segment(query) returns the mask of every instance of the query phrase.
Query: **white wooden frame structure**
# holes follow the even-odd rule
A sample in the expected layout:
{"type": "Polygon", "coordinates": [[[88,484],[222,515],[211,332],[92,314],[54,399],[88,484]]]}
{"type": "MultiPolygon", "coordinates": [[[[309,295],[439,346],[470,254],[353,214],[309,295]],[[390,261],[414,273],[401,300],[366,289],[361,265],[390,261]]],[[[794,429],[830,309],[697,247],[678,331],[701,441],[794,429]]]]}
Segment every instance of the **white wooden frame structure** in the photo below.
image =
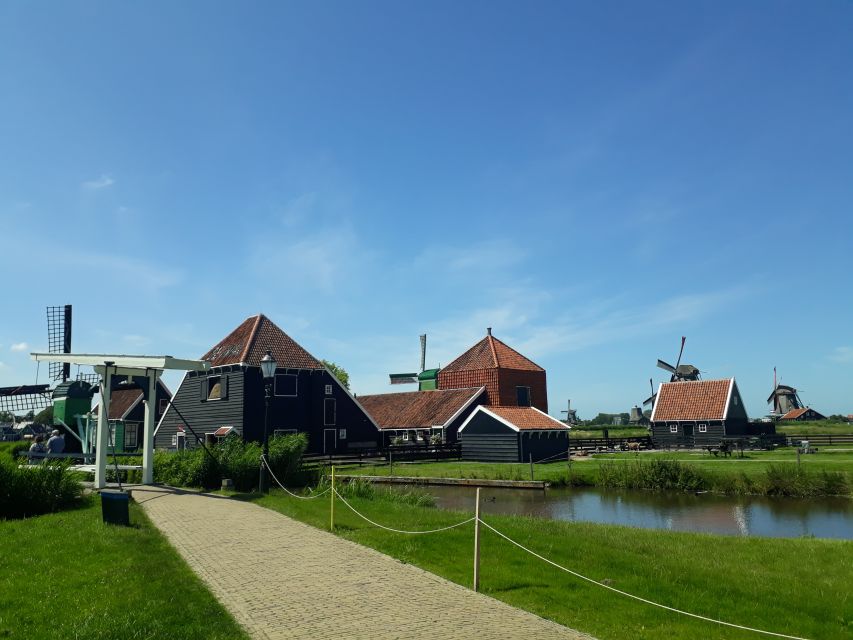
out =
{"type": "Polygon", "coordinates": [[[154,435],[156,408],[156,394],[157,382],[164,370],[205,371],[211,367],[207,361],[178,359],[170,356],[154,356],[95,354],[62,354],[37,352],[30,354],[32,359],[38,362],[59,362],[92,366],[101,377],[100,390],[101,400],[97,427],[96,446],[95,487],[99,489],[106,487],[106,469],[107,449],[109,445],[109,410],[112,380],[112,376],[146,377],[148,381],[147,397],[144,410],[142,484],[153,484],[154,435]]]}

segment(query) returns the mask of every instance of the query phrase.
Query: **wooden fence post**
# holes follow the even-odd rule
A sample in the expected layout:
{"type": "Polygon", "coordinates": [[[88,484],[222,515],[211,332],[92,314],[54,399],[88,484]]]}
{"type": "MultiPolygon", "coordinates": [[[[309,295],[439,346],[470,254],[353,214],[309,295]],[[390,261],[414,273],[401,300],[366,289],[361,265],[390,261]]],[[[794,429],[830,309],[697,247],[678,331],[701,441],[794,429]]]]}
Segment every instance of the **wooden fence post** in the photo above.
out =
{"type": "Polygon", "coordinates": [[[532,453],[529,453],[530,476],[530,480],[533,481],[534,479],[534,471],[532,457],[532,453]]]}
{"type": "Polygon", "coordinates": [[[479,486],[476,490],[475,518],[474,541],[474,564],[473,587],[474,591],[478,593],[479,587],[479,575],[480,553],[480,490],[479,486]]]}
{"type": "Polygon", "coordinates": [[[334,526],[335,486],[335,468],[332,464],[331,471],[331,479],[330,502],[330,531],[334,531],[334,526]]]}

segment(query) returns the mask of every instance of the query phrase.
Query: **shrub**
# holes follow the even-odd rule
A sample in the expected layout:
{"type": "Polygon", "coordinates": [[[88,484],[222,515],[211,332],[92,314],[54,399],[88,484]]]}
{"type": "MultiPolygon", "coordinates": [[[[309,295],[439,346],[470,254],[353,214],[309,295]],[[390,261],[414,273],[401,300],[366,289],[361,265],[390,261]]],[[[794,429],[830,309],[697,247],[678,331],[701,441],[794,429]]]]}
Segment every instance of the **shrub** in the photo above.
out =
{"type": "Polygon", "coordinates": [[[68,463],[52,462],[22,468],[15,462],[5,459],[0,459],[0,519],[20,518],[58,511],[73,506],[81,500],[83,495],[82,486],[78,479],[68,469],[68,463]]]}
{"type": "Polygon", "coordinates": [[[605,462],[599,469],[599,481],[601,485],[608,488],[629,489],[638,489],[656,491],[674,490],[687,491],[694,491],[706,489],[708,483],[704,476],[697,470],[676,460],[668,460],[654,459],[647,461],[638,461],[630,463],[623,463],[605,462]]]}
{"type": "MultiPolygon", "coordinates": [[[[230,478],[238,491],[251,491],[258,486],[261,453],[262,449],[259,443],[245,440],[233,434],[220,443],[208,448],[213,457],[200,447],[178,452],[156,452],[155,457],[155,481],[176,486],[198,487],[211,489],[220,487],[222,479],[230,478]]],[[[269,444],[270,450],[269,461],[271,469],[280,482],[285,482],[306,477],[313,479],[313,475],[300,472],[301,458],[307,445],[306,433],[271,437],[269,444]]]]}

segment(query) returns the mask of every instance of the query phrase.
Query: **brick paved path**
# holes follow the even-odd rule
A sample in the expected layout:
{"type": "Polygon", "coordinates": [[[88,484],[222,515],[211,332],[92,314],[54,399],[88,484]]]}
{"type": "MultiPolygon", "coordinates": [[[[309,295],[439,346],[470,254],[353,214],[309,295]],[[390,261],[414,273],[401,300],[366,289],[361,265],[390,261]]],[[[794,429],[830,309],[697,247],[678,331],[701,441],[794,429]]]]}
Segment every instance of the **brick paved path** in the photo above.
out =
{"type": "MultiPolygon", "coordinates": [[[[134,487],[132,494],[152,520],[217,597],[254,638],[370,639],[552,639],[587,638],[589,637],[460,586],[371,549],[324,532],[257,505],[215,496],[157,487],[134,487]]],[[[176,594],[175,606],[180,606],[180,594],[176,594]]]]}

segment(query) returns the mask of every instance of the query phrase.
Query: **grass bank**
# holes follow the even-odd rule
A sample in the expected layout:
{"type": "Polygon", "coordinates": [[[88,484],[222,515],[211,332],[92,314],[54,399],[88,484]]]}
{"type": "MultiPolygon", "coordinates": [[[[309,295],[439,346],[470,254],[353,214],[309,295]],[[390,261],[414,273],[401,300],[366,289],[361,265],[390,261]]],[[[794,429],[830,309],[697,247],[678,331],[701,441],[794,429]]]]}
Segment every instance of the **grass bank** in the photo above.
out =
{"type": "MultiPolygon", "coordinates": [[[[824,447],[817,454],[801,455],[799,465],[795,449],[787,448],[771,451],[750,451],[744,453],[744,457],[716,458],[707,453],[689,452],[655,452],[604,454],[582,457],[574,457],[570,468],[566,461],[534,465],[534,479],[547,481],[556,486],[607,486],[617,488],[641,488],[651,490],[707,490],[733,494],[784,495],[792,496],[849,495],[853,484],[853,451],[837,448],[824,447]]],[[[470,462],[466,461],[394,463],[393,474],[404,476],[476,479],[530,480],[530,468],[528,464],[470,462]]],[[[341,467],[339,472],[356,475],[391,475],[391,466],[382,465],[341,467]]]]}
{"type": "Polygon", "coordinates": [[[21,520],[0,522],[0,616],[0,637],[17,639],[118,638],[245,639],[249,638],[147,519],[141,509],[131,504],[132,527],[113,527],[101,523],[100,503],[90,498],[82,507],[68,511],[21,520]]]}
{"type": "MultiPolygon", "coordinates": [[[[853,568],[853,543],[835,540],[743,538],[681,533],[585,523],[571,523],[510,516],[487,516],[485,520],[520,543],[569,568],[620,589],[699,614],[759,628],[811,638],[847,637],[853,630],[853,598],[848,587],[853,568]]],[[[696,620],[633,601],[580,580],[541,562],[485,530],[482,538],[481,588],[486,594],[565,625],[590,633],[603,640],[629,638],[693,638],[752,639],[760,636],[696,620]]],[[[390,533],[367,524],[339,502],[336,507],[336,534],[370,547],[470,588],[472,583],[473,524],[432,535],[412,536],[390,533]]],[[[458,522],[473,515],[412,505],[410,500],[387,499],[382,492],[369,497],[350,496],[352,505],[381,524],[402,529],[431,529],[458,522]]],[[[239,496],[322,529],[329,529],[329,496],[311,501],[297,500],[275,490],[269,496],[247,495],[239,496]]]]}

